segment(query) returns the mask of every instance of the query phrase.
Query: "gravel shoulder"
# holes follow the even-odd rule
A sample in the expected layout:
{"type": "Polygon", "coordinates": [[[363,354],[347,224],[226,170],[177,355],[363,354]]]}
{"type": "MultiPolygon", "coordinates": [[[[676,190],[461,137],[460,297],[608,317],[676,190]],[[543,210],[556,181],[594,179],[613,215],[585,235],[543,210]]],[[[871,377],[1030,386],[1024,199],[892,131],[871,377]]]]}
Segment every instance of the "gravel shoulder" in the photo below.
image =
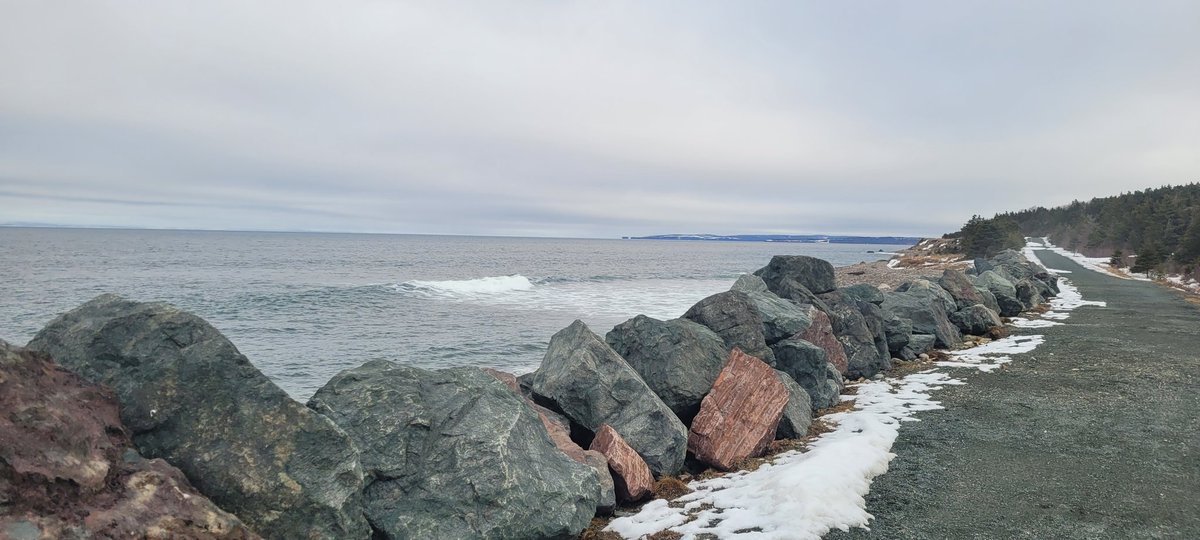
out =
{"type": "Polygon", "coordinates": [[[1050,251],[1036,252],[1050,268],[1073,271],[1067,275],[1087,299],[1107,301],[1107,308],[1085,307],[1075,310],[1065,325],[1018,332],[1046,335],[1046,343],[993,374],[956,372],[968,385],[947,387],[935,395],[947,410],[924,413],[901,430],[889,472],[875,479],[866,507],[876,518],[869,531],[832,532],[827,538],[1200,538],[1200,310],[1172,290],[1144,282],[1124,280],[1090,271],[1050,251]]]}

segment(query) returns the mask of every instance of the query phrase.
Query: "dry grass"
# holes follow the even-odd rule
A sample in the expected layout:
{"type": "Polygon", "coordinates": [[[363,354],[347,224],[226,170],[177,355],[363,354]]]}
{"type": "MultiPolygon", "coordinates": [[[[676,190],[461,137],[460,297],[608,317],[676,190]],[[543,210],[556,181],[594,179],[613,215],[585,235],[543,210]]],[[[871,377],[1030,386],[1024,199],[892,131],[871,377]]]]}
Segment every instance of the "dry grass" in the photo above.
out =
{"type": "Polygon", "coordinates": [[[677,477],[669,476],[663,476],[653,486],[654,499],[661,499],[672,500],[692,492],[685,481],[677,477]]]}
{"type": "Polygon", "coordinates": [[[611,522],[612,517],[594,517],[588,528],[583,531],[578,539],[583,540],[623,540],[623,537],[616,533],[602,530],[611,522]]]}

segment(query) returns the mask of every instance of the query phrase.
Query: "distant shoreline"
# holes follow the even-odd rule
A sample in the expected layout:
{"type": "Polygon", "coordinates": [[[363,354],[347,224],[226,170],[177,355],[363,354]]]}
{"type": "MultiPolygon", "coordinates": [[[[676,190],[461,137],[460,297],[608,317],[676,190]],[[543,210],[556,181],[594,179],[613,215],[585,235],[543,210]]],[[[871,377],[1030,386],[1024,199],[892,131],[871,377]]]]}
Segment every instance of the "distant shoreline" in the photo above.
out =
{"type": "Polygon", "coordinates": [[[668,234],[664,235],[638,236],[627,236],[621,238],[628,240],[662,240],[695,241],[752,242],[798,243],[866,244],[914,245],[921,241],[922,237],[874,236],[842,236],[820,235],[723,235],[701,234],[668,234]]]}

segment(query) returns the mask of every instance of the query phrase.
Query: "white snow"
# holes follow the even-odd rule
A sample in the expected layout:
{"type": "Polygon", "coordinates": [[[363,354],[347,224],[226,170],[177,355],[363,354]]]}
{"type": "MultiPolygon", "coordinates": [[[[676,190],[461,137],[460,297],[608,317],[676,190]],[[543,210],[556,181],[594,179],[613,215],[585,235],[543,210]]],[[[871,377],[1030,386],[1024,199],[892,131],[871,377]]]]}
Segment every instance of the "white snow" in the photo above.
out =
{"type": "Polygon", "coordinates": [[[1020,317],[1015,317],[1010,319],[1010,324],[1015,327],[1020,328],[1042,328],[1055,326],[1063,324],[1052,320],[1038,319],[1031,319],[1020,317]]]}
{"type": "Polygon", "coordinates": [[[892,269],[896,268],[899,263],[900,265],[900,260],[898,259],[892,259],[888,261],[887,266],[892,269]]]}
{"type": "Polygon", "coordinates": [[[931,370],[901,378],[857,384],[856,409],[823,417],[838,424],[837,429],[818,438],[805,452],[788,451],[754,470],[691,483],[693,492],[674,501],[675,508],[660,500],[649,503],[639,513],[613,520],[607,528],[627,538],[640,538],[668,528],[682,534],[684,539],[693,539],[704,532],[722,538],[789,539],[817,539],[830,530],[866,526],[872,517],[865,509],[865,496],[874,477],[885,472],[894,454],[890,452],[901,422],[915,420],[913,413],[943,408],[930,398],[930,393],[947,385],[964,383],[945,374],[931,370]]]}
{"type": "Polygon", "coordinates": [[[1027,243],[1023,251],[1026,257],[1045,266],[1037,257],[1033,250],[1038,249],[1045,249],[1066,257],[1088,269],[1109,275],[1129,279],[1129,277],[1116,274],[1109,272],[1109,259],[1101,257],[1088,257],[1053,245],[1048,238],[1043,238],[1039,241],[1032,239],[1027,239],[1027,243]]]}
{"type": "MultiPolygon", "coordinates": [[[[1013,360],[1013,355],[1031,352],[1045,341],[1042,335],[1012,336],[954,353],[951,360],[936,363],[936,368],[900,378],[888,378],[856,384],[857,394],[841,396],[843,401],[855,401],[854,410],[822,416],[822,420],[835,424],[834,430],[817,438],[805,451],[788,451],[774,457],[754,471],[743,471],[688,484],[693,492],[672,501],[656,500],[645,505],[638,513],[616,518],[605,528],[629,539],[643,538],[666,529],[680,533],[685,540],[707,533],[719,538],[796,540],[817,539],[832,529],[867,528],[873,516],[865,510],[865,497],[875,476],[886,472],[893,455],[891,448],[903,422],[919,421],[915,413],[943,408],[931,395],[944,386],[966,384],[946,373],[947,369],[968,368],[990,373],[1013,360]]],[[[1031,327],[1051,326],[1066,318],[1071,310],[1083,306],[1104,306],[1105,302],[1085,301],[1074,286],[1064,279],[1060,281],[1061,294],[1050,302],[1054,311],[1044,314],[1042,320],[1018,319],[1031,327]]]]}

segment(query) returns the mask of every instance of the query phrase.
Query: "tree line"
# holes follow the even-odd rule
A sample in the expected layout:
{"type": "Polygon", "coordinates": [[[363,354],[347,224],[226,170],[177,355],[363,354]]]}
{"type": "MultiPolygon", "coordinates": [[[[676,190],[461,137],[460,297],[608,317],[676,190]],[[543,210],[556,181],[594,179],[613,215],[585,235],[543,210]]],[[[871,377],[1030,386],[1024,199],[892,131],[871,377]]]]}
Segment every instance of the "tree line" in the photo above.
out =
{"type": "Polygon", "coordinates": [[[1200,267],[1200,183],[1135,191],[1113,196],[1075,202],[1055,208],[1036,207],[1019,211],[999,214],[988,220],[975,215],[957,234],[963,250],[973,256],[983,256],[1007,247],[1014,247],[1018,236],[1049,237],[1057,245],[1093,256],[1110,256],[1118,265],[1131,264],[1134,272],[1174,272],[1191,273],[1200,267]]]}

